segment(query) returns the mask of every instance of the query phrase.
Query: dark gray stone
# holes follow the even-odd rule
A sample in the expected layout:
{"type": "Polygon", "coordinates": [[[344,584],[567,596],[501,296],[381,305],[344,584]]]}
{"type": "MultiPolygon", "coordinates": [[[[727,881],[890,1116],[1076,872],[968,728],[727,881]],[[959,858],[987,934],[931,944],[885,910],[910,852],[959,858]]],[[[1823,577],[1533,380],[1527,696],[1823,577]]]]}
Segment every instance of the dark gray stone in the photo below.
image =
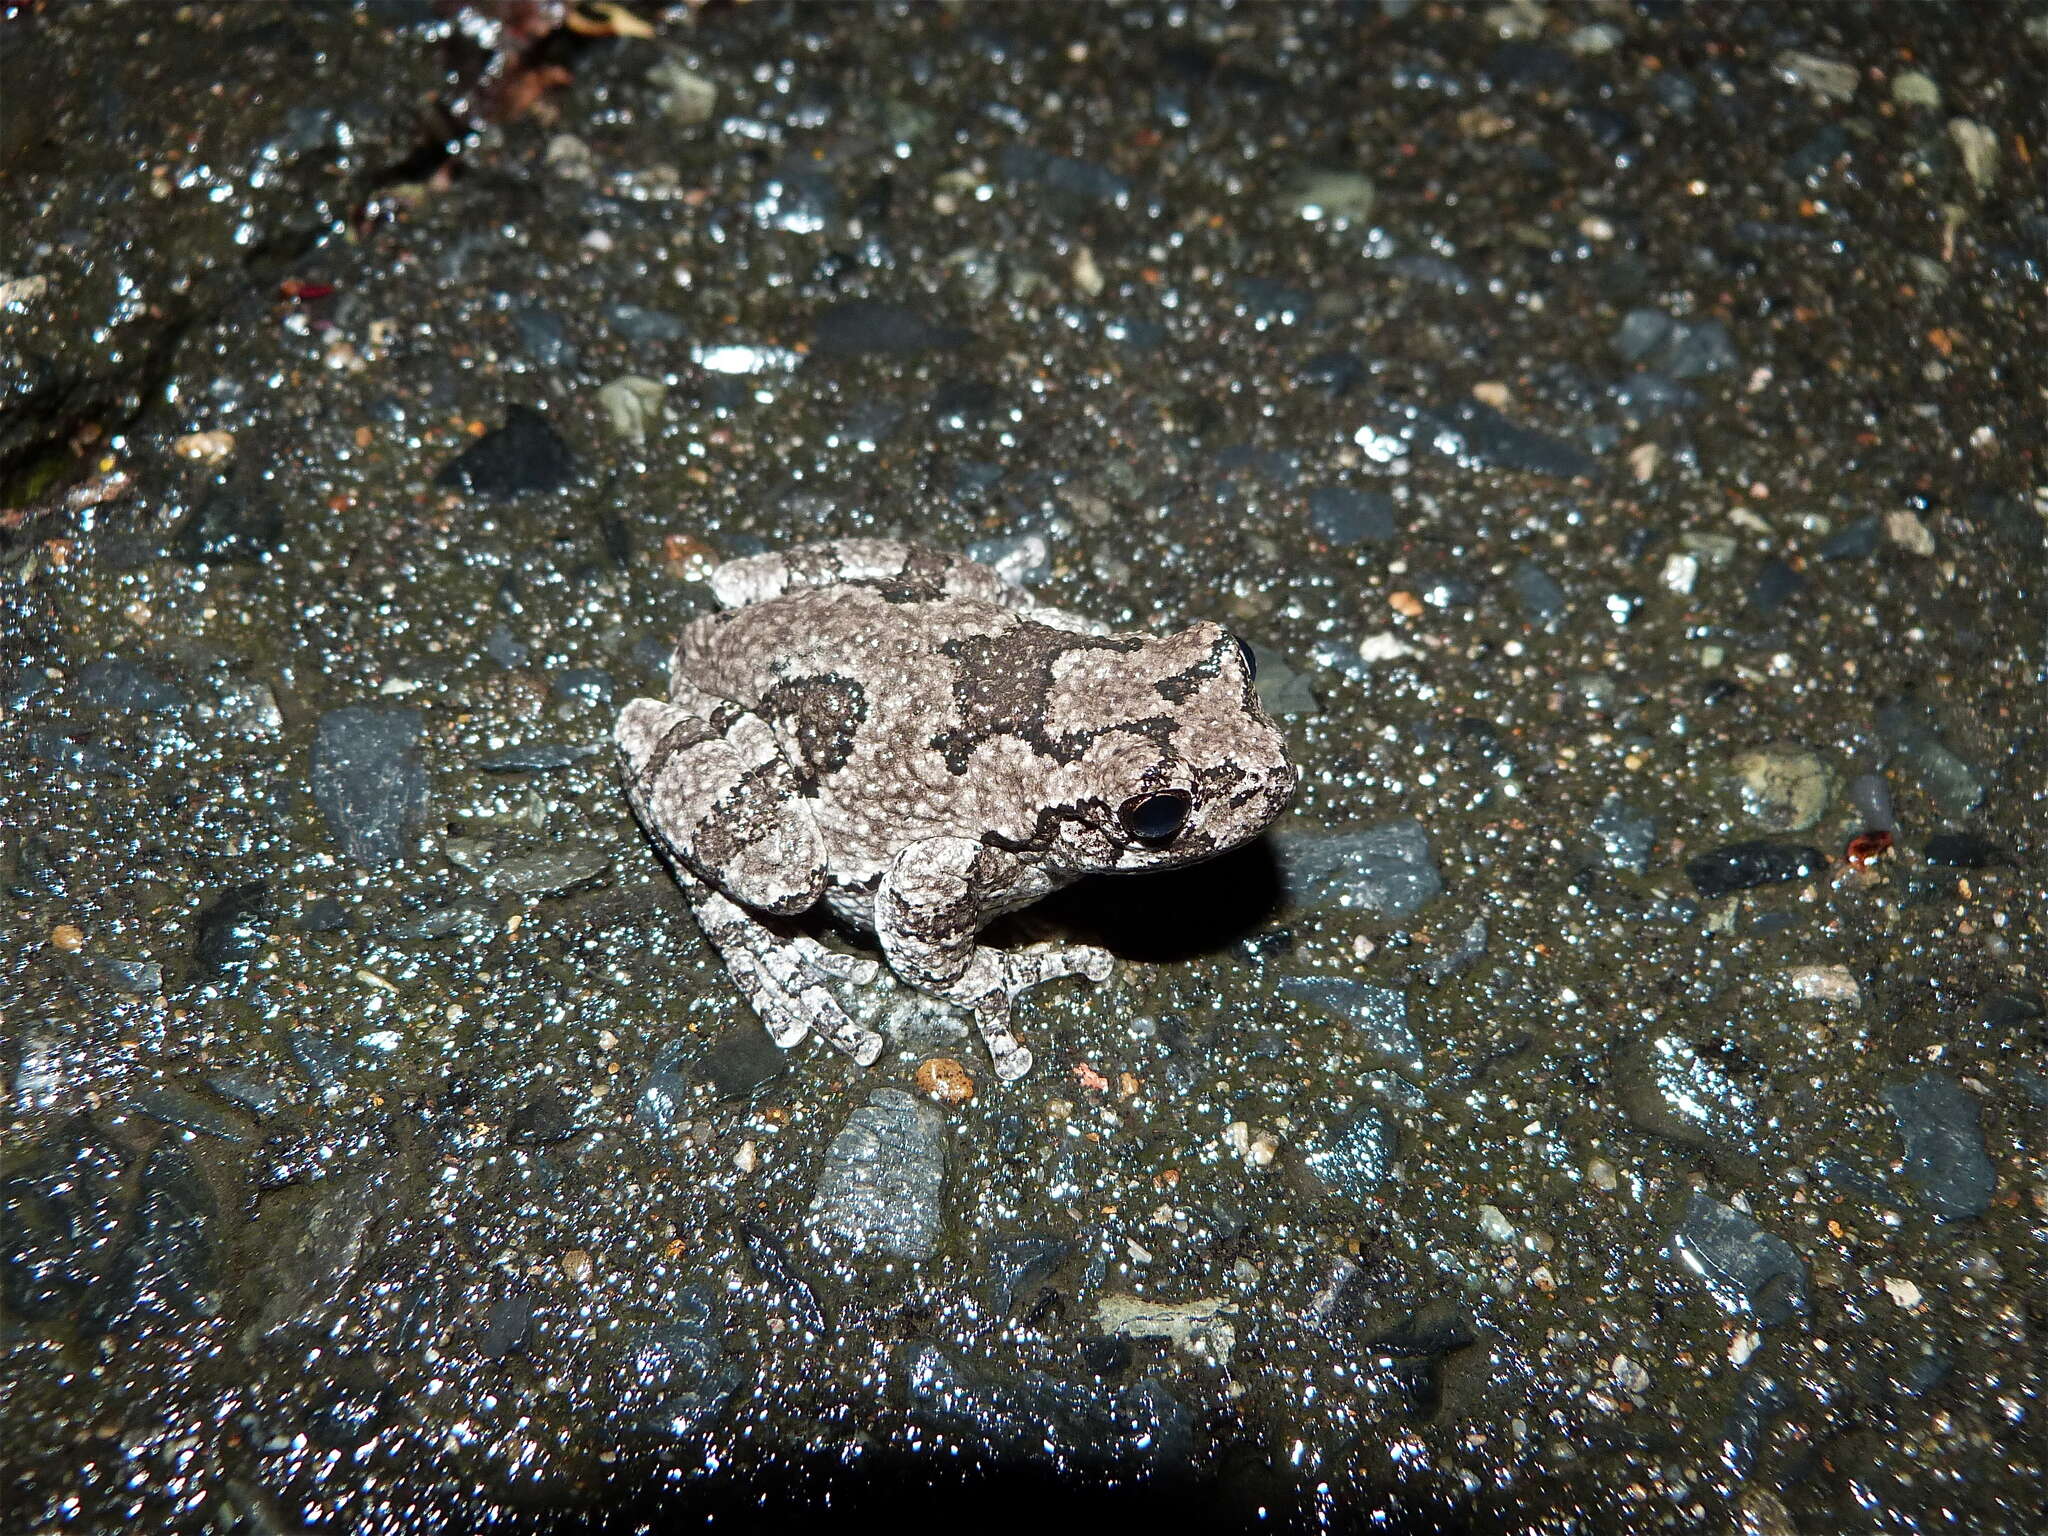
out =
{"type": "Polygon", "coordinates": [[[1074,1253],[1073,1245],[1065,1239],[1048,1234],[1031,1234],[992,1245],[989,1252],[991,1271],[987,1287],[989,1310],[998,1317],[1009,1317],[1021,1303],[1030,1301],[1051,1277],[1074,1253]]]}
{"type": "Polygon", "coordinates": [[[1383,492],[1368,492],[1345,486],[1324,486],[1312,490],[1308,495],[1309,524],[1317,535],[1334,547],[1345,548],[1362,543],[1377,543],[1392,539],[1396,535],[1395,505],[1391,496],[1383,492]]]}
{"type": "Polygon", "coordinates": [[[1590,824],[1590,829],[1602,850],[1609,866],[1637,874],[1645,873],[1655,840],[1656,830],[1654,820],[1646,813],[1635,811],[1617,795],[1608,797],[1590,824]]]}
{"type": "Polygon", "coordinates": [[[868,354],[901,354],[959,347],[972,337],[965,329],[940,325],[908,307],[871,300],[851,300],[824,310],[817,318],[812,343],[813,357],[854,356],[868,354]]]}
{"type": "Polygon", "coordinates": [[[1322,834],[1291,832],[1277,834],[1272,840],[1289,900],[1298,905],[1314,906],[1332,902],[1374,911],[1398,920],[1412,916],[1444,889],[1430,850],[1427,834],[1420,822],[1408,818],[1346,833],[1322,834]]]}
{"type": "Polygon", "coordinates": [[[1377,1195],[1391,1172],[1399,1147],[1398,1129],[1389,1115],[1370,1105],[1350,1116],[1303,1156],[1304,1165],[1333,1192],[1361,1202],[1377,1195]]]}
{"type": "Polygon", "coordinates": [[[689,1434],[714,1420],[743,1379],[736,1363],[725,1359],[726,1306],[723,1296],[708,1283],[697,1283],[679,1292],[667,1317],[644,1327],[633,1341],[625,1361],[620,1392],[622,1411],[645,1427],[675,1436],[689,1434]]]}
{"type": "Polygon", "coordinates": [[[743,1018],[721,1033],[700,1059],[691,1065],[691,1076],[710,1083],[718,1099],[734,1102],[749,1100],[763,1087],[788,1071],[787,1057],[755,1019],[743,1018]]]}
{"type": "Polygon", "coordinates": [[[253,1136],[252,1127],[243,1119],[201,1096],[174,1084],[165,1084],[137,1091],[130,1102],[135,1110],[168,1125],[234,1143],[248,1142],[253,1136]]]}
{"type": "Polygon", "coordinates": [[[1918,1191],[1924,1205],[1940,1220],[1968,1220],[1984,1214],[1995,1187],[1995,1171],[1986,1153],[1977,1098],[1947,1073],[1929,1072],[1915,1081],[1886,1088],[1882,1096],[1897,1118],[1904,1147],[1904,1174],[1918,1191]]]}
{"type": "Polygon", "coordinates": [[[1010,1465],[1049,1464],[1062,1468],[1096,1469],[1129,1463],[1183,1468],[1195,1453],[1194,1416],[1159,1383],[1148,1377],[1116,1390],[1069,1382],[1040,1371],[1024,1370],[1007,1379],[965,1372],[939,1346],[927,1343],[909,1356],[906,1373],[911,1411],[918,1420],[945,1435],[963,1440],[1010,1465]]]}
{"type": "Polygon", "coordinates": [[[686,1079],[671,1071],[656,1071],[649,1074],[636,1097],[633,1110],[635,1120],[648,1130],[661,1137],[675,1137],[689,1120],[687,1109],[690,1099],[690,1085],[686,1079]]]}
{"type": "Polygon", "coordinates": [[[545,415],[529,407],[512,403],[506,407],[504,424],[479,438],[438,473],[435,484],[479,496],[501,500],[525,493],[550,493],[567,487],[577,472],[577,462],[567,444],[545,415]]]}
{"type": "Polygon", "coordinates": [[[610,872],[610,860],[601,850],[584,845],[564,845],[510,858],[492,866],[486,880],[492,890],[532,896],[555,896],[601,880],[610,872]]]}
{"type": "Polygon", "coordinates": [[[1563,614],[1567,605],[1565,593],[1561,585],[1533,561],[1523,560],[1508,574],[1509,585],[1526,619],[1533,624],[1548,624],[1563,614]]]}
{"type": "Polygon", "coordinates": [[[1297,976],[1281,978],[1277,989],[1284,995],[1297,997],[1331,1017],[1353,1025],[1370,1048],[1419,1073],[1423,1065],[1420,1042],[1409,1023],[1407,994],[1399,989],[1339,976],[1297,976]]]}
{"type": "Polygon", "coordinates": [[[540,306],[528,304],[513,308],[510,317],[523,351],[543,371],[558,372],[575,368],[579,359],[578,349],[569,339],[565,325],[559,317],[540,306]]]}
{"type": "Polygon", "coordinates": [[[1048,191],[1080,202],[1118,204],[1128,200],[1132,188],[1122,176],[1089,161],[1058,155],[1027,144],[1006,144],[998,155],[998,172],[1009,181],[1045,187],[1048,191]]]}
{"type": "Polygon", "coordinates": [[[945,1170],[945,1120],[933,1105],[898,1088],[878,1088],[850,1115],[829,1146],[810,1210],[810,1226],[823,1237],[844,1239],[858,1250],[873,1251],[913,1260],[927,1258],[936,1250],[941,1221],[941,1199],[945,1170]]]}
{"type": "Polygon", "coordinates": [[[319,721],[311,761],[311,787],[315,801],[347,858],[371,867],[397,860],[404,852],[408,832],[426,817],[429,803],[428,779],[419,749],[423,733],[423,719],[417,710],[351,706],[329,712],[319,721]]]}
{"type": "Polygon", "coordinates": [[[567,669],[555,674],[550,681],[550,692],[555,698],[568,702],[595,705],[606,705],[612,702],[616,689],[615,680],[607,669],[591,667],[567,669]]]}
{"type": "Polygon", "coordinates": [[[107,659],[87,664],[74,675],[68,691],[80,702],[91,707],[140,714],[166,713],[186,708],[191,702],[183,690],[165,681],[138,664],[124,659],[107,659]]]}
{"type": "Polygon", "coordinates": [[[477,760],[476,767],[485,772],[496,773],[557,771],[605,752],[607,747],[601,743],[536,742],[500,750],[477,760]]]}
{"type": "Polygon", "coordinates": [[[270,932],[271,914],[268,881],[260,879],[232,886],[208,903],[198,916],[196,955],[201,968],[208,976],[219,977],[241,971],[259,956],[270,932]]]}
{"type": "Polygon", "coordinates": [[[1816,847],[1759,840],[1726,845],[1688,860],[1685,867],[1688,878],[1700,896],[1713,900],[1740,890],[1810,878],[1825,868],[1825,859],[1816,847]]]}
{"type": "Polygon", "coordinates": [[[1790,1243],[1763,1230],[1750,1216],[1695,1189],[1671,1244],[1674,1255],[1690,1270],[1700,1276],[1717,1302],[1729,1313],[1753,1315],[1762,1326],[1774,1326],[1809,1311],[1807,1268],[1790,1243]]]}

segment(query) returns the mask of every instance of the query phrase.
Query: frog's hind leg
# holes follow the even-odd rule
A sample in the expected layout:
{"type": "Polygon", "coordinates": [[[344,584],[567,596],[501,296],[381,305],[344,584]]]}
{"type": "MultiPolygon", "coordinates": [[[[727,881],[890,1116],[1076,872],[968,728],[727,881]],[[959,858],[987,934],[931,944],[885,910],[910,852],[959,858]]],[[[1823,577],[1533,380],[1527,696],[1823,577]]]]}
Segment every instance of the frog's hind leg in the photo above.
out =
{"type": "Polygon", "coordinates": [[[788,916],[814,905],[825,887],[826,852],[795,772],[778,748],[767,722],[683,685],[676,700],[633,699],[624,707],[613,734],[624,761],[628,799],[648,832],[699,878],[747,906],[788,916]]]}
{"type": "Polygon", "coordinates": [[[824,983],[828,975],[866,983],[878,974],[878,964],[865,958],[839,954],[810,937],[750,911],[685,872],[681,880],[700,927],[723,958],[728,971],[780,1049],[790,1050],[808,1033],[816,1033],[864,1067],[872,1064],[883,1050],[883,1037],[852,1020],[824,983]]]}

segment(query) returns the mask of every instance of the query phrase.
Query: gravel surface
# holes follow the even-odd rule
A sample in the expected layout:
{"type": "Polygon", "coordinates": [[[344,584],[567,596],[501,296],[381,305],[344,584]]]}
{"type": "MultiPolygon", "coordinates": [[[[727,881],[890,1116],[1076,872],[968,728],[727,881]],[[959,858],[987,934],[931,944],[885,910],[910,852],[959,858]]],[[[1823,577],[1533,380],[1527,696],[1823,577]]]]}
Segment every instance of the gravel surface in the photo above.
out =
{"type": "Polygon", "coordinates": [[[2013,5],[636,5],[626,10],[467,5],[8,5],[0,82],[0,1530],[253,1532],[603,1527],[834,1509],[977,1521],[1030,1506],[1121,1521],[1416,1531],[2024,1532],[2039,1529],[2048,1223],[2047,199],[2048,9],[2013,5]],[[625,806],[606,739],[727,557],[852,533],[969,550],[1076,612],[1137,629],[1215,617],[1253,644],[1305,784],[1271,837],[1210,867],[1072,891],[1039,917],[1122,956],[1115,980],[1033,992],[1018,1016],[1038,1068],[998,1083],[964,1019],[886,984],[846,994],[891,1046],[870,1071],[811,1043],[784,1057],[741,1004],[625,806]]]}

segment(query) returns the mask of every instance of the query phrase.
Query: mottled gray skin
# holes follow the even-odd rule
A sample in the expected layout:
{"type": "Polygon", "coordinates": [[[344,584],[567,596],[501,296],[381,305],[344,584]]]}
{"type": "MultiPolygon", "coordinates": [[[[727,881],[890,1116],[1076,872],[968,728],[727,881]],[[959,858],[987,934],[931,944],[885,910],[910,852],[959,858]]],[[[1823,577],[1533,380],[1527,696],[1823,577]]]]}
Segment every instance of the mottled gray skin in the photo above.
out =
{"type": "Polygon", "coordinates": [[[635,813],[672,859],[703,927],[777,1043],[787,1049],[812,1031],[869,1065],[883,1041],[851,1020],[823,984],[829,978],[872,980],[875,964],[822,946],[790,921],[821,902],[840,919],[874,933],[894,974],[921,991],[972,1011],[1002,1079],[1021,1077],[1033,1062],[1008,1025],[1013,998],[1025,989],[1062,976],[1108,977],[1111,957],[1094,947],[1041,945],[1007,953],[977,944],[984,924],[1089,874],[1164,869],[1203,860],[1255,837],[1283,808],[1298,780],[1278,729],[1258,704],[1243,647],[1213,622],[1162,637],[1115,633],[1039,604],[985,566],[925,548],[882,540],[841,540],[730,562],[711,577],[722,611],[690,623],[673,654],[669,700],[633,699],[614,728],[635,813]]]}

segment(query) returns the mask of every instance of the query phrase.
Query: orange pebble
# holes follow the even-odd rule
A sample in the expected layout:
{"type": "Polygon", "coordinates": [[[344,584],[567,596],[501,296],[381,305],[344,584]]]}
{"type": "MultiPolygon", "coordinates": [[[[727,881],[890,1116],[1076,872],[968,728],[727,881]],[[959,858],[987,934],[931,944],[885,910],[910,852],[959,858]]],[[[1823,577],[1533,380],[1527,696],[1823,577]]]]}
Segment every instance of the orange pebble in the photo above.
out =
{"type": "Polygon", "coordinates": [[[934,1101],[949,1104],[963,1103],[973,1098],[976,1090],[972,1078],[963,1064],[955,1058],[935,1057],[921,1062],[913,1078],[918,1090],[934,1101]]]}

